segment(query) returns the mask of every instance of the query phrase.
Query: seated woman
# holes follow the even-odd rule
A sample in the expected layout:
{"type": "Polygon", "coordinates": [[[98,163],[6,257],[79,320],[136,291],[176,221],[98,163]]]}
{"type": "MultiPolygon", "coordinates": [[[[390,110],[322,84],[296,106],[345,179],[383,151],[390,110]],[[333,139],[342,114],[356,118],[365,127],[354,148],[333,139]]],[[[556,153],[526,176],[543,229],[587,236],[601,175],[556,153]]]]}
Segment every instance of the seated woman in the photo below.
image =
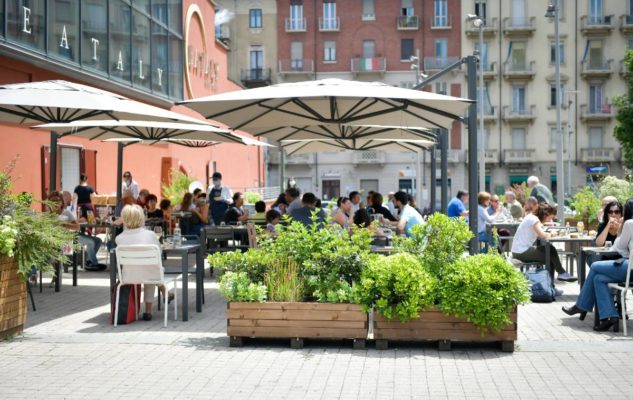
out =
{"type": "Polygon", "coordinates": [[[383,206],[383,196],[378,192],[373,192],[371,199],[371,214],[377,214],[381,215],[386,219],[393,222],[398,220],[394,216],[389,210],[389,209],[383,206]]]}
{"type": "Polygon", "coordinates": [[[193,202],[193,194],[191,193],[186,193],[183,197],[183,198],[182,202],[174,207],[173,211],[176,212],[185,212],[189,211],[189,212],[193,211],[194,208],[195,210],[195,206],[193,202]]]}
{"type": "MultiPolygon", "coordinates": [[[[546,246],[550,246],[550,265],[546,266],[550,272],[554,269],[558,274],[558,280],[570,282],[578,280],[566,272],[562,266],[558,253],[555,247],[550,243],[543,245],[535,246],[535,241],[540,238],[545,239],[551,237],[553,234],[543,231],[542,224],[553,220],[557,210],[551,205],[544,203],[538,205],[533,213],[527,214],[517,229],[511,248],[512,254],[515,259],[525,262],[534,262],[545,263],[545,256],[546,246]]],[[[561,290],[556,292],[562,294],[561,290]]]]}
{"type": "Polygon", "coordinates": [[[147,201],[147,215],[148,219],[163,219],[164,215],[162,210],[159,208],[157,208],[157,204],[158,200],[156,195],[152,194],[149,194],[146,199],[147,201]]]}
{"type": "Polygon", "coordinates": [[[593,329],[597,331],[606,331],[613,327],[616,332],[619,328],[619,315],[614,303],[613,295],[608,287],[609,283],[623,282],[626,278],[629,261],[630,244],[633,239],[633,199],[628,199],[624,207],[623,218],[620,224],[620,231],[611,249],[616,251],[623,257],[618,260],[612,260],[598,261],[591,264],[591,269],[575,304],[571,307],[562,307],[563,311],[569,315],[580,314],[580,320],[584,319],[587,313],[596,305],[600,316],[600,321],[593,329]]]}
{"type": "MultiPolygon", "coordinates": [[[[124,229],[122,233],[116,237],[115,241],[117,245],[128,245],[153,244],[160,246],[159,241],[153,232],[145,229],[145,221],[144,212],[141,206],[137,205],[126,205],[121,212],[121,218],[123,222],[124,229]]],[[[142,318],[146,321],[152,320],[152,308],[156,285],[147,283],[144,287],[144,293],[145,311],[142,318]]],[[[165,287],[161,285],[160,290],[165,295],[165,287]]],[[[169,293],[169,301],[173,300],[173,294],[169,293]]]]}
{"type": "Polygon", "coordinates": [[[205,199],[199,197],[196,201],[196,207],[192,211],[192,216],[190,222],[189,230],[188,234],[195,235],[199,235],[202,228],[209,223],[209,219],[208,204],[205,199]]]}
{"type": "Polygon", "coordinates": [[[503,210],[497,202],[497,207],[492,214],[488,214],[488,207],[490,206],[491,196],[489,192],[479,192],[477,197],[478,201],[478,240],[485,245],[480,251],[482,253],[487,253],[490,245],[497,246],[493,242],[493,237],[487,228],[487,224],[492,223],[496,220],[497,217],[503,210]]]}
{"type": "Polygon", "coordinates": [[[620,228],[620,219],[622,218],[623,206],[616,200],[615,200],[607,204],[602,215],[602,220],[598,226],[596,240],[596,246],[601,247],[608,241],[614,243],[618,235],[620,228]]]}
{"type": "Polygon", "coordinates": [[[284,215],[288,206],[288,203],[285,197],[285,193],[281,193],[273,204],[272,203],[271,209],[273,209],[280,213],[280,215],[284,215]]]}
{"type": "Polygon", "coordinates": [[[353,219],[352,210],[353,206],[351,200],[347,197],[340,197],[337,202],[338,207],[332,216],[333,222],[337,224],[346,229],[349,229],[353,224],[353,219]]]}

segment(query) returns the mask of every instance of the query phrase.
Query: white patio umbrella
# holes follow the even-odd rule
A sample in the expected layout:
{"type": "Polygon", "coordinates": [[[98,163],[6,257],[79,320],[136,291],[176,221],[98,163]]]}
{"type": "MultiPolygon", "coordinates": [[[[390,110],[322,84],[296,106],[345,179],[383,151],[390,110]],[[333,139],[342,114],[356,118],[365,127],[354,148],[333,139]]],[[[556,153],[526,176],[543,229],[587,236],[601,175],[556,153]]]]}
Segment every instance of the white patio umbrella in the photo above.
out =
{"type": "MultiPolygon", "coordinates": [[[[111,92],[84,85],[61,80],[45,81],[0,85],[0,122],[6,122],[22,124],[45,123],[67,123],[75,121],[100,119],[115,120],[144,120],[177,121],[188,123],[200,123],[198,119],[139,102],[111,92]]],[[[51,190],[55,190],[56,180],[56,165],[58,133],[53,131],[51,135],[51,178],[50,182],[51,190]]]]}
{"type": "Polygon", "coordinates": [[[471,102],[470,100],[421,91],[396,87],[378,82],[363,82],[335,79],[320,80],[291,83],[284,83],[258,88],[229,92],[185,101],[181,103],[201,113],[205,118],[219,121],[234,129],[242,129],[256,135],[266,128],[277,128],[281,126],[297,126],[331,124],[383,125],[394,126],[410,126],[434,128],[448,128],[453,121],[460,120],[471,102]]]}
{"type": "Polygon", "coordinates": [[[285,126],[261,130],[253,136],[260,137],[265,137],[272,140],[279,141],[289,140],[328,139],[343,139],[347,140],[356,139],[368,139],[375,138],[399,140],[423,140],[425,139],[434,140],[435,136],[429,129],[420,127],[381,126],[379,125],[344,125],[325,124],[321,125],[285,126]]]}
{"type": "Polygon", "coordinates": [[[279,142],[288,155],[322,152],[327,151],[333,151],[354,150],[358,151],[369,150],[380,150],[394,152],[412,152],[416,153],[422,150],[426,150],[433,146],[436,142],[429,140],[402,140],[380,139],[321,139],[317,140],[288,140],[279,142]]]}

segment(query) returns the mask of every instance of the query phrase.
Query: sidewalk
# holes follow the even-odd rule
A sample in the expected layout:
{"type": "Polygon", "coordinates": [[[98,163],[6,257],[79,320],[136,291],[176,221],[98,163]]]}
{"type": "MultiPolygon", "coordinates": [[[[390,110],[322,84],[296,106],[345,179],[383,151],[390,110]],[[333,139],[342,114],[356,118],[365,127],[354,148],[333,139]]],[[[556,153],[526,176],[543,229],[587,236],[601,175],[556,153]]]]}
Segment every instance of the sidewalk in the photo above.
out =
{"type": "Polygon", "coordinates": [[[307,342],[303,350],[290,349],[287,341],[253,341],[240,348],[229,348],[226,335],[225,304],[218,292],[216,283],[205,276],[206,303],[201,313],[195,313],[195,282],[190,279],[190,321],[169,319],[167,328],[162,327],[162,312],[155,312],[152,322],[141,321],[115,328],[109,324],[108,272],[80,272],[78,287],[71,287],[70,274],[65,274],[63,290],[57,294],[45,284],[43,294],[35,289],[36,313],[30,307],[25,335],[0,344],[0,394],[1,399],[46,398],[94,398],[309,399],[507,398],[546,399],[630,397],[628,386],[633,354],[633,333],[626,339],[619,333],[596,333],[592,331],[592,313],[583,322],[561,313],[560,306],[574,302],[578,291],[577,283],[561,284],[566,296],[551,304],[531,304],[519,309],[519,339],[516,353],[500,353],[495,346],[454,345],[452,352],[438,352],[434,343],[405,343],[386,351],[376,351],[370,342],[367,350],[352,350],[349,342],[307,342]]]}

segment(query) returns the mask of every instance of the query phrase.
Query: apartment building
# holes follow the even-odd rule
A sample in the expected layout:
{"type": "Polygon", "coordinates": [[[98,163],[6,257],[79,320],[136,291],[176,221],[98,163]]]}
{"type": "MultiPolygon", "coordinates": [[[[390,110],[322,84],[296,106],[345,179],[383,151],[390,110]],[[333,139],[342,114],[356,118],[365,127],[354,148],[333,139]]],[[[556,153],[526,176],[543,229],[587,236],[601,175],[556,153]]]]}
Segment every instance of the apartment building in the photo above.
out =
{"type": "MultiPolygon", "coordinates": [[[[479,15],[486,22],[483,30],[482,63],[485,82],[483,115],[486,135],[486,178],[489,189],[499,192],[510,184],[523,182],[530,175],[536,175],[555,190],[557,181],[556,164],[556,92],[555,69],[556,60],[554,24],[544,16],[549,2],[545,0],[534,1],[520,0],[469,0],[462,3],[463,15],[470,13],[479,15]]],[[[623,61],[624,52],[633,45],[633,0],[559,0],[560,14],[561,94],[566,180],[569,176],[568,164],[571,160],[571,183],[574,190],[595,178],[596,173],[622,174],[619,146],[612,133],[616,122],[612,99],[625,92],[623,61]]],[[[465,21],[462,36],[464,55],[479,49],[479,29],[465,21]]]]}
{"type": "MultiPolygon", "coordinates": [[[[395,86],[410,87],[416,84],[417,66],[428,74],[441,70],[461,57],[461,17],[460,0],[277,0],[277,82],[290,82],[314,79],[336,78],[384,82],[395,86]]],[[[428,154],[386,153],[378,151],[325,153],[291,156],[286,158],[286,177],[295,181],[301,189],[313,191],[325,199],[347,194],[351,190],[376,190],[386,192],[400,189],[416,195],[419,189],[420,199],[426,203],[432,181],[428,175],[428,154]]],[[[462,124],[456,124],[450,131],[450,183],[461,188],[464,184],[462,124]]],[[[463,77],[455,72],[428,89],[458,96],[462,95],[463,77]]],[[[279,157],[271,154],[269,168],[271,182],[279,175],[279,157]]]]}

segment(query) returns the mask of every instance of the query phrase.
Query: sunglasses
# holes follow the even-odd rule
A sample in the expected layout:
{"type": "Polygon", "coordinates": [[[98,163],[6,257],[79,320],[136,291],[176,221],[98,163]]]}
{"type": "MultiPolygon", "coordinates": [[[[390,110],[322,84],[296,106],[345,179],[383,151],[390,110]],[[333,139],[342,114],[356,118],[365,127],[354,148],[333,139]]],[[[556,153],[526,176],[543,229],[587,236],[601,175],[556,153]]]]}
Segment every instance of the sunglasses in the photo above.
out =
{"type": "Polygon", "coordinates": [[[617,215],[621,214],[621,211],[617,209],[612,209],[608,211],[609,216],[611,214],[617,214],[617,215]]]}

